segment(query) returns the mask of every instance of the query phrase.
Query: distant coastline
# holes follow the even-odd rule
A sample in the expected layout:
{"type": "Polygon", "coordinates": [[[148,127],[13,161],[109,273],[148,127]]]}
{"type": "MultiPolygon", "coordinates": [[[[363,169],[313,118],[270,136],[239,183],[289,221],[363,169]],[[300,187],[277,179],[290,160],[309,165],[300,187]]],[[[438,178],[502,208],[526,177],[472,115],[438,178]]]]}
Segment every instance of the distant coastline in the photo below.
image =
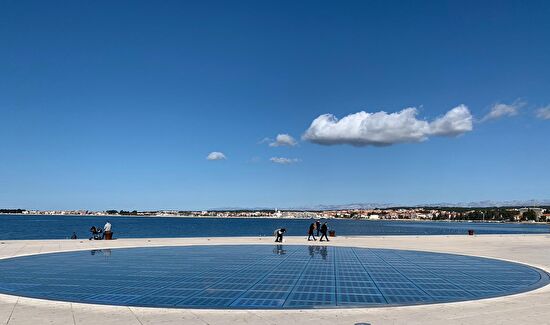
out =
{"type": "Polygon", "coordinates": [[[416,208],[402,209],[397,210],[389,209],[321,211],[281,211],[277,210],[269,211],[195,211],[184,213],[173,211],[152,211],[140,212],[136,211],[124,213],[114,213],[83,211],[40,211],[14,210],[0,209],[0,215],[40,216],[47,217],[86,217],[109,218],[134,217],[139,218],[190,218],[206,219],[210,218],[221,219],[294,219],[298,220],[319,219],[325,219],[377,221],[399,221],[422,222],[434,221],[447,222],[505,223],[542,224],[550,222],[550,208],[515,208],[509,209],[496,208],[468,209],[464,212],[448,211],[455,209],[462,210],[466,208],[433,209],[429,210],[416,208]],[[500,218],[494,218],[495,212],[499,213],[500,218]],[[503,218],[503,211],[510,214],[503,218]]]}

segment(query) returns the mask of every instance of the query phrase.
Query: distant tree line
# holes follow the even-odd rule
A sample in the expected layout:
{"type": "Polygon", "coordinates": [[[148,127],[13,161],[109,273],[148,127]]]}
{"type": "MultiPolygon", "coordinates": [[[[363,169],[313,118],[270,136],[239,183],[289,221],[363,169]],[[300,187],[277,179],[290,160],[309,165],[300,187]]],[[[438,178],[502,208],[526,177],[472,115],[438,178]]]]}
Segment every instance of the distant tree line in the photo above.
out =
{"type": "Polygon", "coordinates": [[[18,214],[22,213],[26,211],[25,209],[0,209],[0,213],[7,213],[5,214],[9,213],[18,214]]]}
{"type": "MultiPolygon", "coordinates": [[[[432,210],[438,210],[439,214],[435,214],[432,216],[432,220],[470,221],[500,221],[504,222],[527,221],[533,221],[537,220],[536,212],[530,209],[522,214],[517,210],[513,210],[515,207],[497,208],[478,208],[448,207],[423,207],[416,211],[417,213],[424,214],[430,214],[432,210]]],[[[346,218],[361,218],[362,214],[356,211],[352,211],[342,217],[346,218]]],[[[367,215],[376,214],[383,218],[389,213],[385,210],[380,210],[382,211],[369,213],[367,215]]],[[[397,219],[404,219],[408,217],[404,215],[398,214],[397,219]]],[[[543,209],[549,210],[550,207],[543,206],[543,209]]],[[[401,209],[407,210],[411,207],[402,207],[401,209]]],[[[543,217],[538,221],[546,221],[543,217]]],[[[393,208],[390,210],[394,210],[399,208],[393,208]]]]}
{"type": "MultiPolygon", "coordinates": [[[[508,210],[504,208],[495,208],[491,209],[483,209],[471,211],[458,213],[453,219],[460,220],[483,221],[481,220],[490,221],[516,221],[516,217],[519,215],[519,211],[512,210],[508,210]]],[[[443,212],[440,216],[444,215],[443,212]]]]}
{"type": "MultiPolygon", "coordinates": [[[[434,217],[433,220],[457,220],[486,221],[508,221],[512,222],[517,221],[537,221],[537,215],[535,211],[530,209],[522,214],[516,210],[510,210],[507,208],[482,208],[474,210],[469,209],[466,211],[462,209],[462,212],[454,211],[442,211],[439,215],[434,217]],[[450,212],[455,212],[457,215],[451,215],[450,212]]],[[[543,217],[540,221],[546,221],[543,217]]],[[[548,210],[548,206],[543,208],[548,210]]]]}
{"type": "Polygon", "coordinates": [[[119,210],[121,211],[113,210],[106,210],[105,212],[108,214],[129,215],[138,215],[138,211],[136,210],[131,211],[119,210]]]}

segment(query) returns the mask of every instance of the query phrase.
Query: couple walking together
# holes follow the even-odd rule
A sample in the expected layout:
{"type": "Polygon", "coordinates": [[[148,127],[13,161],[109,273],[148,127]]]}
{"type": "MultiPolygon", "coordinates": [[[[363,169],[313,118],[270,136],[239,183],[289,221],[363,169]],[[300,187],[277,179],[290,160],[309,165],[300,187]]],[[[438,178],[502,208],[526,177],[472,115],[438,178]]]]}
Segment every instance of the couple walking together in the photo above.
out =
{"type": "Polygon", "coordinates": [[[327,235],[328,229],[328,227],[326,222],[325,222],[321,225],[320,221],[317,220],[316,222],[310,224],[309,230],[308,233],[308,241],[310,241],[312,237],[315,242],[316,240],[315,235],[314,233],[316,229],[317,235],[318,237],[320,233],[321,235],[320,241],[323,241],[323,236],[328,242],[329,240],[327,235]]]}

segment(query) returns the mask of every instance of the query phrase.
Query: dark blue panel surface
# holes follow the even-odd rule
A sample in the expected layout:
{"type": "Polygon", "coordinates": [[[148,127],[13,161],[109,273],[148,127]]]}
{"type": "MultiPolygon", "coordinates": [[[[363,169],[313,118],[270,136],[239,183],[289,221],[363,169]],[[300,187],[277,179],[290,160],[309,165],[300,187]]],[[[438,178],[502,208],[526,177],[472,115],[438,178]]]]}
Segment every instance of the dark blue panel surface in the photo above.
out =
{"type": "Polygon", "coordinates": [[[85,251],[47,254],[0,260],[0,293],[47,299],[90,303],[135,306],[193,308],[299,308],[374,307],[460,301],[507,295],[534,289],[547,284],[550,278],[543,271],[524,265],[491,259],[447,254],[398,250],[319,246],[277,245],[223,245],[211,246],[160,247],[85,251]]]}

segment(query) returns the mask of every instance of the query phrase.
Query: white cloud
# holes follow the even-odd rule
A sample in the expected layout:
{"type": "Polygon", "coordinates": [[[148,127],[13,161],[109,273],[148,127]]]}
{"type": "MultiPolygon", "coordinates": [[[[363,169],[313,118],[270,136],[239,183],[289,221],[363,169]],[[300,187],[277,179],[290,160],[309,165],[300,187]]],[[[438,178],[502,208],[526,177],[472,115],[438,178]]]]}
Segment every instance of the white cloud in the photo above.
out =
{"type": "Polygon", "coordinates": [[[547,105],[547,106],[540,108],[536,111],[536,116],[541,119],[548,120],[550,120],[550,105],[547,105]]]}
{"type": "Polygon", "coordinates": [[[473,118],[468,108],[464,105],[459,105],[449,111],[443,116],[436,119],[430,123],[430,134],[436,136],[456,136],[473,130],[473,118]]]}
{"type": "Polygon", "coordinates": [[[382,111],[374,113],[360,112],[346,116],[339,120],[333,114],[325,114],[317,117],[303,135],[303,139],[311,142],[325,145],[346,144],[357,146],[385,146],[398,143],[419,142],[426,140],[430,136],[456,136],[472,130],[472,115],[466,106],[461,105],[452,109],[443,116],[436,119],[432,122],[417,119],[418,110],[414,107],[406,108],[399,112],[389,113],[382,111]]]}
{"type": "Polygon", "coordinates": [[[297,142],[293,137],[288,134],[279,134],[276,137],[274,141],[268,138],[264,138],[263,142],[267,141],[265,140],[270,141],[269,146],[273,147],[286,146],[296,146],[297,142]]]}
{"type": "Polygon", "coordinates": [[[248,162],[251,163],[259,163],[261,160],[261,158],[257,156],[252,157],[248,162]]]}
{"type": "Polygon", "coordinates": [[[279,164],[291,164],[296,163],[301,161],[300,159],[294,158],[275,157],[273,157],[269,159],[271,162],[279,164]]]}
{"type": "Polygon", "coordinates": [[[205,158],[208,160],[212,161],[221,160],[225,160],[226,158],[226,156],[221,152],[212,152],[205,158]]]}
{"type": "Polygon", "coordinates": [[[481,121],[483,122],[489,120],[497,119],[502,117],[513,116],[517,115],[520,109],[524,107],[526,103],[520,100],[517,100],[510,104],[498,103],[492,106],[490,111],[481,121]]]}

